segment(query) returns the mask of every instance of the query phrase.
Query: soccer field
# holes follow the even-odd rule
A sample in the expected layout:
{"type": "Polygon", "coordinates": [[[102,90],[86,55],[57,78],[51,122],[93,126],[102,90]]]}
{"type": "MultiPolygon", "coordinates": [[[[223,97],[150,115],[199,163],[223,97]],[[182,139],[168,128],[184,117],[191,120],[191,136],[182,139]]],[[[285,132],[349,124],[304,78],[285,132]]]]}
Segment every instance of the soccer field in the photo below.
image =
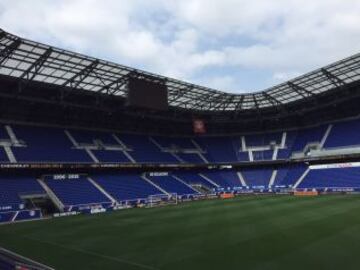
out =
{"type": "Polygon", "coordinates": [[[153,209],[132,209],[93,216],[77,216],[11,225],[0,226],[0,245],[60,270],[95,269],[139,269],[263,269],[359,269],[360,235],[360,196],[351,195],[345,196],[304,197],[278,196],[244,197],[228,200],[203,201],[153,209]]]}

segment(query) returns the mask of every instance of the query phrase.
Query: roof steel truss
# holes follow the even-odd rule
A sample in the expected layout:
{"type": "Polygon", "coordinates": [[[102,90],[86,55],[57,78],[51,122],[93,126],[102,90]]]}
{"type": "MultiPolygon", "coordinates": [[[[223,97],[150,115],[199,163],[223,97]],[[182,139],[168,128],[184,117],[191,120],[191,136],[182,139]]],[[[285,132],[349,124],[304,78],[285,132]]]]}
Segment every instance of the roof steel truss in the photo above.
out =
{"type": "Polygon", "coordinates": [[[174,79],[165,77],[140,70],[53,47],[18,37],[0,29],[0,75],[6,75],[29,81],[37,81],[52,84],[63,89],[70,89],[74,91],[78,89],[96,92],[111,96],[115,95],[125,97],[127,93],[127,87],[130,76],[134,76],[158,80],[165,83],[168,89],[168,95],[169,105],[174,108],[187,109],[197,111],[232,111],[259,110],[263,108],[278,106],[284,107],[288,103],[316,95],[360,80],[360,53],[289,81],[259,92],[248,94],[232,94],[174,79]]]}

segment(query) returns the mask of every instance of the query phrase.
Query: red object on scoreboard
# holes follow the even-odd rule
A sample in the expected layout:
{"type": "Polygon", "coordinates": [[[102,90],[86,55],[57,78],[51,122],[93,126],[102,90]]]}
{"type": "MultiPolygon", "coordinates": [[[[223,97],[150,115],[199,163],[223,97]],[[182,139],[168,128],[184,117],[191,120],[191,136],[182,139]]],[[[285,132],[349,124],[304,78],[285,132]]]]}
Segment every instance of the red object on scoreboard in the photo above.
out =
{"type": "Polygon", "coordinates": [[[200,119],[194,119],[193,122],[193,129],[194,133],[198,134],[202,134],[206,133],[206,130],[204,121],[200,119]]]}

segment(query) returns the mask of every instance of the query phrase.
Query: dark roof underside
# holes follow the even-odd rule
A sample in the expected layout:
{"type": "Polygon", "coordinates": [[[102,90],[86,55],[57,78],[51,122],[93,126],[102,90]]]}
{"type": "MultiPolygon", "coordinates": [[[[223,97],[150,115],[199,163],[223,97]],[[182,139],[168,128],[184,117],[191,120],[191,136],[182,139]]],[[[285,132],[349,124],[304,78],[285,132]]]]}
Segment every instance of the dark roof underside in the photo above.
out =
{"type": "Polygon", "coordinates": [[[21,80],[27,80],[47,83],[66,88],[79,89],[126,97],[127,93],[127,83],[129,76],[144,76],[164,80],[168,88],[168,95],[169,105],[173,107],[197,111],[241,111],[264,108],[286,104],[322,93],[360,80],[360,53],[322,68],[313,71],[289,81],[259,92],[248,94],[231,94],[178,80],[161,76],[121,65],[53,47],[21,38],[6,32],[0,29],[0,74],[17,78],[21,80]]]}

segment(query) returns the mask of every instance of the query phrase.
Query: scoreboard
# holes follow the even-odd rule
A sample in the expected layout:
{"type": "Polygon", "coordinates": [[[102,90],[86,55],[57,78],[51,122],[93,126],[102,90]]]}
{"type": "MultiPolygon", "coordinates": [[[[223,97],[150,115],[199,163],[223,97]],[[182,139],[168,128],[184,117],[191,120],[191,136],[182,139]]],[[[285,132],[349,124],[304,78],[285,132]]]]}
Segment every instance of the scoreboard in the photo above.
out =
{"type": "Polygon", "coordinates": [[[128,83],[128,88],[127,105],[133,107],[146,109],[157,110],[168,110],[168,93],[166,84],[165,80],[156,78],[151,76],[143,76],[130,76],[128,83]]]}

